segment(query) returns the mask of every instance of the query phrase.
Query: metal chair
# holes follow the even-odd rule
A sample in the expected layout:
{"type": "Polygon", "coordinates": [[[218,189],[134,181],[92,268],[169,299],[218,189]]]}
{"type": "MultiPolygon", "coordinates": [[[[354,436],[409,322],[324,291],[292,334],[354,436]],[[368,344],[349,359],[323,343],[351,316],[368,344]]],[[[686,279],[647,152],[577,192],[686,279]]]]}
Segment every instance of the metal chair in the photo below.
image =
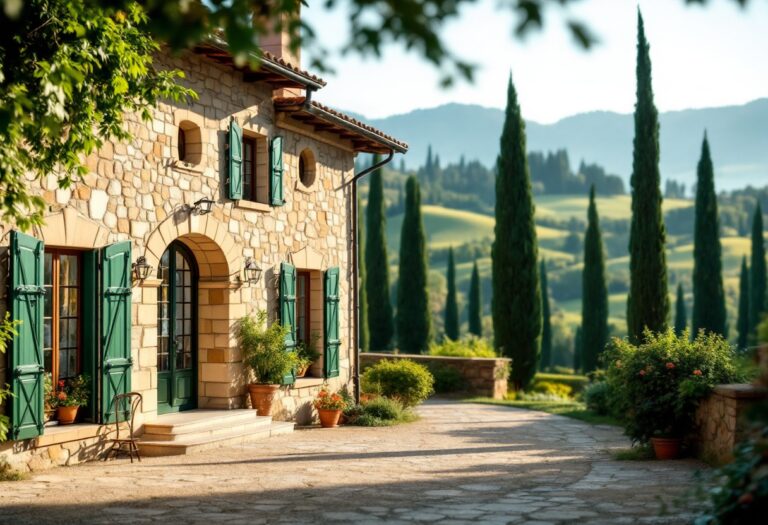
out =
{"type": "Polygon", "coordinates": [[[128,452],[132,464],[134,453],[139,462],[141,461],[139,451],[134,434],[134,421],[135,415],[140,407],[143,409],[143,398],[141,394],[137,392],[128,392],[130,393],[114,395],[113,402],[115,410],[116,437],[113,439],[112,446],[107,452],[104,457],[105,462],[112,454],[116,455],[121,452],[128,452]],[[120,409],[121,405],[126,407],[126,410],[121,411],[125,414],[125,420],[128,424],[128,438],[120,438],[120,409]],[[127,446],[127,450],[123,447],[127,446]]]}

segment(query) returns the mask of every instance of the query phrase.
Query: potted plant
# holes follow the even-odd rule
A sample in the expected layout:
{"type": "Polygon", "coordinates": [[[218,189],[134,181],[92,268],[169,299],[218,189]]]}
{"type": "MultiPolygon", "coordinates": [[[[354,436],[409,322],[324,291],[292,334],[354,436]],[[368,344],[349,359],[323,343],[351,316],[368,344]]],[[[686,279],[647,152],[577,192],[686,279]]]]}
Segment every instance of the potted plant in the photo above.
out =
{"type": "Polygon", "coordinates": [[[57,404],[56,409],[56,413],[59,424],[64,425],[71,424],[75,421],[79,407],[87,404],[88,400],[88,377],[83,375],[79,375],[67,380],[59,380],[56,395],[57,404]]]}
{"type": "Polygon", "coordinates": [[[44,412],[45,416],[44,421],[47,424],[53,420],[58,404],[58,399],[53,388],[51,373],[46,373],[44,377],[44,412]]]}
{"type": "Polygon", "coordinates": [[[313,331],[308,342],[300,342],[297,346],[297,354],[296,377],[300,378],[305,376],[311,365],[319,358],[320,354],[317,349],[317,344],[319,340],[319,334],[317,331],[313,331]]]}
{"type": "Polygon", "coordinates": [[[616,413],[620,414],[627,435],[636,443],[652,443],[657,459],[673,459],[680,455],[682,440],[694,425],[695,411],[700,400],[711,392],[715,385],[737,380],[737,372],[733,360],[733,350],[725,339],[716,334],[700,332],[692,341],[688,332],[677,335],[671,330],[659,333],[645,332],[643,342],[636,346],[626,340],[614,339],[604,354],[607,371],[606,377],[614,397],[616,413]]]}
{"type": "Polygon", "coordinates": [[[254,380],[249,386],[249,391],[252,407],[256,409],[259,416],[270,416],[275,395],[285,376],[293,370],[296,364],[296,353],[288,350],[285,343],[286,337],[289,333],[289,328],[277,322],[272,323],[269,327],[265,328],[267,317],[266,311],[261,310],[254,316],[243,317],[240,321],[238,329],[238,338],[243,354],[243,361],[253,374],[254,380]]]}
{"type": "Polygon", "coordinates": [[[338,393],[331,393],[323,386],[313,403],[318,412],[321,425],[324,428],[330,428],[337,427],[343,410],[347,406],[344,398],[338,393]]]}

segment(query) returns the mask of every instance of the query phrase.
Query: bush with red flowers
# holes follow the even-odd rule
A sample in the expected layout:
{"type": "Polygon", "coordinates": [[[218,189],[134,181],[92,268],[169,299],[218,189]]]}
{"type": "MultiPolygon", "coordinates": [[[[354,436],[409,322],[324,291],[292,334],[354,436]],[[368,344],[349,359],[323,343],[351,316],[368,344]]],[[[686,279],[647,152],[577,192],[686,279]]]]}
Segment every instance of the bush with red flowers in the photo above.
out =
{"type": "Polygon", "coordinates": [[[88,404],[89,390],[89,379],[87,375],[79,375],[66,380],[59,380],[56,389],[51,391],[46,400],[50,408],[78,406],[84,406],[88,404]]]}
{"type": "Polygon", "coordinates": [[[614,338],[604,356],[608,383],[614,395],[614,412],[620,415],[625,427],[626,434],[638,443],[647,443],[651,437],[682,437],[692,429],[695,410],[698,402],[710,392],[715,385],[737,381],[737,371],[733,361],[735,354],[728,342],[719,335],[701,332],[692,341],[688,332],[678,335],[670,330],[662,333],[645,332],[645,341],[638,346],[624,340],[614,338]]]}
{"type": "Polygon", "coordinates": [[[318,394],[313,403],[314,407],[319,410],[343,410],[347,405],[347,403],[340,393],[331,393],[324,387],[318,394]]]}

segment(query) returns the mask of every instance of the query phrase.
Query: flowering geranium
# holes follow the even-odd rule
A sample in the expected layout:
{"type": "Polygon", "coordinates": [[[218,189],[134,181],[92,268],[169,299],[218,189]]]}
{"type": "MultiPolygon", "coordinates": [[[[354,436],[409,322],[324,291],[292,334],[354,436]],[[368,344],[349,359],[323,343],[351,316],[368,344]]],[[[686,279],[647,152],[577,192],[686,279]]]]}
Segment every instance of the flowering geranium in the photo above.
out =
{"type": "Polygon", "coordinates": [[[688,333],[677,335],[672,330],[661,333],[646,332],[644,336],[645,342],[636,346],[625,340],[614,339],[607,351],[605,358],[614,363],[620,362],[622,366],[608,367],[607,380],[615,397],[617,413],[621,414],[626,432],[634,441],[645,442],[655,436],[681,437],[691,430],[696,407],[700,399],[707,395],[715,384],[734,382],[737,378],[733,358],[733,351],[727,341],[719,335],[701,333],[692,341],[688,333]]]}
{"type": "Polygon", "coordinates": [[[83,375],[79,375],[67,380],[59,380],[57,384],[58,388],[55,393],[56,406],[72,407],[73,406],[84,406],[88,404],[89,390],[89,380],[88,376],[83,375]]]}
{"type": "Polygon", "coordinates": [[[346,407],[346,403],[343,397],[338,393],[331,393],[324,387],[318,394],[313,404],[316,409],[327,410],[342,410],[346,407]]]}

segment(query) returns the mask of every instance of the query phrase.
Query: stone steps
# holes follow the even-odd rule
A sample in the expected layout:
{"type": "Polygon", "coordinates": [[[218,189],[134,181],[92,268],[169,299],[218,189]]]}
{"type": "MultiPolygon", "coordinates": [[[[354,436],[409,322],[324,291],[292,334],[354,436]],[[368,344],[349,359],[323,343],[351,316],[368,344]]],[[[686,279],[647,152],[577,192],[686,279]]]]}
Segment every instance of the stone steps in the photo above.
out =
{"type": "Polygon", "coordinates": [[[142,456],[153,456],[183,455],[218,447],[256,441],[292,432],[295,423],[273,422],[270,417],[257,416],[255,410],[195,410],[176,414],[161,416],[155,421],[144,424],[144,432],[137,442],[142,456]]]}

